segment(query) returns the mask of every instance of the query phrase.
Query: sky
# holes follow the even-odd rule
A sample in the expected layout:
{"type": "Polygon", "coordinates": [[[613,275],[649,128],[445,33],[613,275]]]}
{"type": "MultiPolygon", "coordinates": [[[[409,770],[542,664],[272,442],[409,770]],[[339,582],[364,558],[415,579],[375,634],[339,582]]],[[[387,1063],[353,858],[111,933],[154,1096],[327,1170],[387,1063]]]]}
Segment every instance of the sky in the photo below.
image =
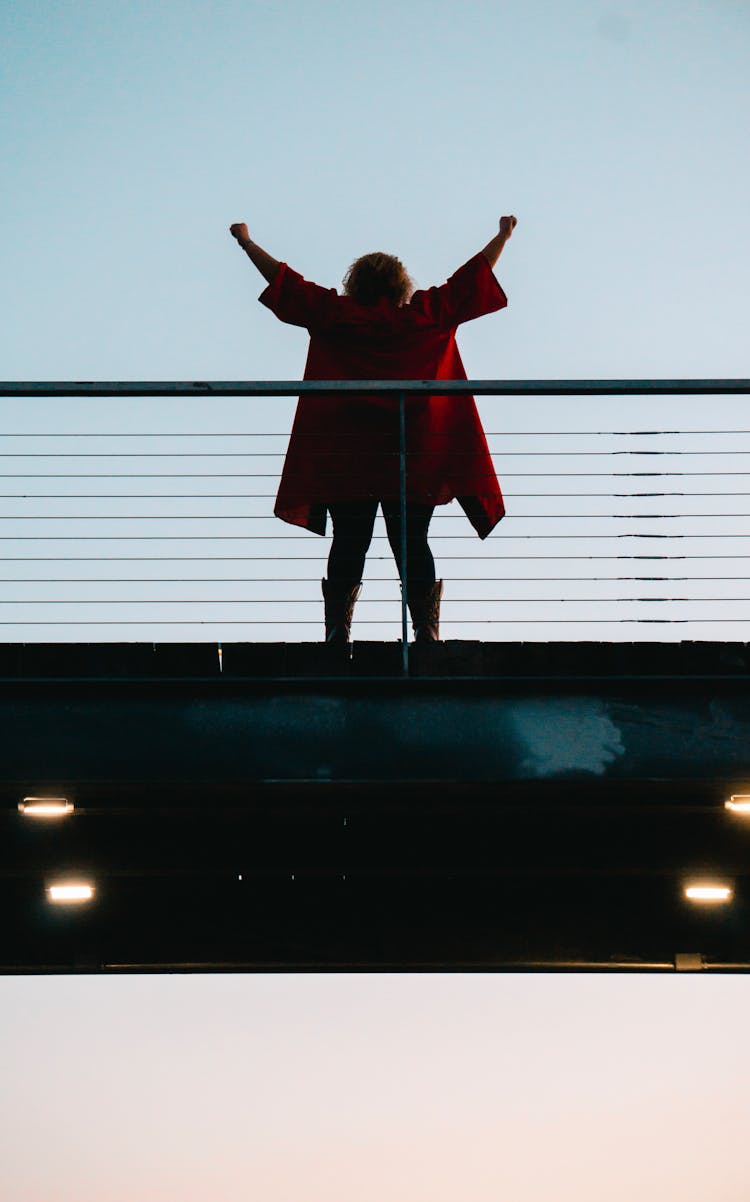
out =
{"type": "MultiPolygon", "coordinates": [[[[4,379],[296,379],[302,374],[306,339],[256,304],[261,283],[226,231],[243,219],[260,245],[319,283],[336,287],[353,257],[377,247],[400,255],[421,287],[441,281],[489,240],[502,213],[515,213],[520,223],[497,268],[510,307],[460,331],[470,378],[748,377],[746,292],[749,261],[747,125],[750,7],[744,0],[386,1],[376,4],[291,0],[285,4],[15,0],[0,7],[0,269],[5,284],[0,359],[4,379]]],[[[744,1201],[747,1194],[747,983],[742,977],[220,977],[4,979],[0,984],[0,1193],[11,1202],[201,1202],[224,1198],[451,1201],[459,1194],[494,1202],[744,1201]]],[[[290,401],[10,401],[0,402],[4,434],[5,638],[317,638],[325,545],[311,536],[291,544],[270,517],[274,480],[253,453],[268,446],[277,471],[294,407],[290,401]],[[112,452],[114,437],[148,481],[82,479],[96,465],[72,454],[112,452]],[[199,448],[190,478],[168,482],[175,461],[144,456],[199,448]],[[268,539],[267,560],[216,559],[245,553],[248,519],[268,539]],[[104,515],[133,542],[91,541],[91,529],[104,515]],[[18,459],[27,450],[57,458],[61,479],[36,479],[42,460],[18,459]],[[248,622],[248,593],[270,617],[248,622]]],[[[599,623],[601,612],[643,613],[641,602],[602,611],[609,596],[656,596],[662,584],[613,579],[634,572],[633,562],[553,559],[555,529],[575,531],[570,550],[586,557],[614,507],[609,492],[636,488],[630,478],[566,477],[551,483],[548,458],[528,458],[521,478],[517,455],[555,452],[559,470],[589,471],[581,451],[648,450],[654,439],[603,435],[605,431],[745,429],[744,400],[481,401],[480,406],[511,511],[486,548],[468,538],[453,550],[482,559],[453,561],[440,543],[448,635],[464,637],[746,637],[743,521],[748,499],[678,499],[679,512],[714,514],[649,526],[702,537],[689,550],[718,558],[658,566],[661,573],[700,575],[668,593],[722,600],[669,605],[667,613],[700,619],[674,628],[599,623]],[[576,528],[523,515],[550,512],[550,502],[589,514],[576,528]],[[554,488],[585,493],[562,502],[554,488]]],[[[747,472],[750,437],[683,435],[660,442],[674,471],[699,449],[688,491],[730,489],[723,471],[747,472]]],[[[394,637],[399,614],[392,564],[372,555],[369,591],[378,637],[394,637]]],[[[102,459],[100,475],[128,467],[102,459]]]]}
{"type": "Polygon", "coordinates": [[[8,1202],[198,1202],[284,1202],[301,1197],[329,1202],[454,1202],[458,1196],[480,1202],[631,1202],[636,1198],[675,1202],[746,1202],[749,1165],[745,1122],[750,1098],[750,1051],[746,1037],[747,983],[744,977],[650,976],[387,975],[16,979],[4,980],[1,1190],[8,1202]]]}
{"type": "Polygon", "coordinates": [[[245,220],[259,243],[324,285],[336,286],[351,259],[377,245],[401,254],[420,285],[439,282],[488,240],[501,213],[515,212],[521,224],[499,272],[512,301],[507,313],[466,329],[462,341],[474,375],[487,378],[746,374],[745,281],[750,237],[746,223],[748,99],[745,70],[750,39],[749,6],[732,0],[557,4],[386,0],[376,6],[320,3],[94,3],[37,1],[3,7],[3,69],[3,269],[13,285],[11,321],[3,324],[5,378],[294,378],[304,363],[305,339],[277,324],[255,304],[259,279],[226,234],[230,221],[245,220]]]}
{"type": "MultiPolygon", "coordinates": [[[[750,48],[750,7],[745,0],[576,0],[572,3],[392,0],[371,6],[330,2],[133,3],[20,1],[0,10],[2,58],[0,269],[9,284],[0,350],[5,379],[296,379],[302,374],[307,336],[276,321],[256,300],[263,282],[226,232],[231,221],[245,220],[258,243],[323,285],[337,286],[352,259],[375,247],[399,254],[421,287],[440,281],[487,242],[504,212],[520,222],[496,269],[510,301],[507,311],[463,326],[459,341],[470,378],[748,377],[746,281],[750,264],[747,61],[750,48]]],[[[272,500],[294,408],[291,400],[69,402],[10,400],[0,403],[10,458],[0,506],[7,517],[4,628],[9,639],[301,639],[318,638],[327,542],[274,520],[272,500]],[[52,470],[72,479],[27,477],[52,470]]],[[[508,503],[508,517],[482,545],[455,506],[440,509],[433,526],[439,573],[447,580],[443,613],[446,638],[744,638],[749,595],[746,570],[750,445],[744,398],[483,400],[481,410],[508,503]],[[608,431],[708,429],[722,433],[625,437],[608,431]],[[655,467],[692,474],[645,481],[631,472],[655,467]],[[680,494],[663,500],[632,495],[651,489],[680,494]],[[672,555],[643,565],[634,555],[672,555]],[[668,616],[672,627],[641,621],[668,616]]],[[[354,637],[397,637],[400,614],[394,568],[378,525],[354,637]]]]}

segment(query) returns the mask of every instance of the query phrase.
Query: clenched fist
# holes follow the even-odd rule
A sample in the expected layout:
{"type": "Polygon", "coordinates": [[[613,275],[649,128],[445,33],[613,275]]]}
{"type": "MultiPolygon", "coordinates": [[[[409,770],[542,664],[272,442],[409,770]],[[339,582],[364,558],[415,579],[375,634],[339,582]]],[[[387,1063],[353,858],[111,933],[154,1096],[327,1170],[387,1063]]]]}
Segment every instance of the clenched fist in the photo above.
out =
{"type": "Polygon", "coordinates": [[[230,226],[230,233],[239,243],[249,240],[249,235],[248,228],[246,223],[235,223],[230,226]]]}
{"type": "Polygon", "coordinates": [[[500,218],[499,227],[499,233],[507,239],[510,237],[517,223],[517,218],[514,216],[504,216],[500,218]]]}

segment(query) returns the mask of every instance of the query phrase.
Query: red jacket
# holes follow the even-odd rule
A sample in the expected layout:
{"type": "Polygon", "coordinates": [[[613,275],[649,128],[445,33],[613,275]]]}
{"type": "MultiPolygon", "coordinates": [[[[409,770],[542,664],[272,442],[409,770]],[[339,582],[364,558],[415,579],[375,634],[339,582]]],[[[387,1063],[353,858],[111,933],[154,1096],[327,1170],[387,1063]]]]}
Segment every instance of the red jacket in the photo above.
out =
{"type": "MultiPolygon", "coordinates": [[[[458,324],[505,307],[508,300],[481,252],[465,264],[442,286],[416,292],[403,307],[386,300],[368,306],[307,281],[284,263],[259,299],[284,322],[305,327],[311,335],[304,379],[467,379],[454,336],[458,324]]],[[[302,395],[298,404],[274,511],[283,520],[324,535],[328,503],[366,498],[391,499],[399,495],[399,442],[398,401],[395,395],[349,394],[302,395]]],[[[406,396],[407,500],[440,506],[457,498],[480,537],[486,537],[504,514],[503,500],[474,400],[471,396],[406,396]]]]}

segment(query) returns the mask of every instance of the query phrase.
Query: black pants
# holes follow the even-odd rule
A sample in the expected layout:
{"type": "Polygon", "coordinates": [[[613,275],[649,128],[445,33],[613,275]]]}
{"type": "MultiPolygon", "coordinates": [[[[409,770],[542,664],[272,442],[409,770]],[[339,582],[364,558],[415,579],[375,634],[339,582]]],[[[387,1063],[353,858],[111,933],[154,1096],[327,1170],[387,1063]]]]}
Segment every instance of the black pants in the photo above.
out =
{"type": "MultiPolygon", "coordinates": [[[[401,576],[401,530],[400,501],[396,499],[389,501],[365,500],[332,503],[328,506],[333,526],[333,539],[328,560],[328,580],[337,582],[342,586],[351,586],[362,579],[366,555],[371,542],[378,503],[382,505],[388,539],[401,576]]],[[[427,539],[428,529],[434,510],[432,506],[407,501],[406,512],[407,569],[410,591],[426,592],[435,582],[435,564],[427,539]]]]}

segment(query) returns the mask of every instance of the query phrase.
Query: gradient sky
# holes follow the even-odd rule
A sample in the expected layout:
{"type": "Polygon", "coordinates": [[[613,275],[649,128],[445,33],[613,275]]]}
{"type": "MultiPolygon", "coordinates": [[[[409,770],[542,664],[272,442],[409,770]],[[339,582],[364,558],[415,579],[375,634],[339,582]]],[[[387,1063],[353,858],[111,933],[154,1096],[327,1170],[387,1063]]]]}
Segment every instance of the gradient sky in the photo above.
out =
{"type": "Polygon", "coordinates": [[[5,378],[293,378],[301,373],[305,342],[255,304],[259,279],[225,233],[230,221],[245,219],[261,244],[322,284],[336,285],[353,257],[378,245],[401,255],[421,285],[439,282],[487,241],[501,212],[516,212],[521,223],[499,271],[512,302],[506,315],[465,329],[463,344],[475,377],[738,375],[746,374],[746,277],[750,244],[746,204],[750,171],[746,149],[750,10],[736,0],[575,1],[569,4],[388,0],[373,6],[332,2],[127,3],[37,0],[4,5],[0,19],[3,78],[3,277],[12,281],[12,306],[1,331],[5,378]]]}
{"type": "Polygon", "coordinates": [[[4,980],[0,1192],[8,1202],[284,1202],[301,1198],[319,1202],[609,1202],[746,1202],[750,1162],[746,1134],[750,1089],[750,1046],[746,1037],[748,985],[745,978],[582,976],[362,976],[8,979],[4,980]]]}
{"type": "MultiPolygon", "coordinates": [[[[376,246],[400,254],[421,286],[440,281],[486,242],[502,212],[516,212],[520,224],[497,269],[511,301],[507,312],[465,326],[459,338],[470,377],[748,376],[749,166],[746,144],[749,112],[750,8],[746,0],[502,1],[386,0],[376,5],[311,0],[145,3],[20,1],[0,10],[2,65],[0,270],[8,284],[0,350],[4,378],[165,379],[296,378],[302,371],[307,339],[257,305],[260,278],[226,233],[229,222],[245,219],[258,242],[322,284],[337,285],[352,258],[376,246]]],[[[511,515],[482,547],[455,508],[439,511],[439,533],[467,538],[437,545],[440,573],[449,579],[444,611],[447,637],[580,638],[746,637],[746,582],[695,582],[689,600],[655,612],[699,621],[691,627],[553,625],[560,617],[639,616],[654,610],[632,600],[615,611],[606,598],[686,594],[684,562],[665,566],[677,584],[622,583],[634,561],[597,563],[594,571],[614,580],[594,586],[585,563],[522,563],[516,573],[498,558],[533,546],[551,555],[567,544],[550,536],[577,532],[571,551],[603,550],[602,532],[621,535],[605,547],[617,553],[671,549],[745,556],[748,498],[676,500],[667,522],[643,521],[637,530],[680,535],[677,544],[632,539],[633,522],[594,517],[582,524],[551,517],[545,471],[560,459],[519,460],[542,475],[519,481],[517,450],[576,451],[622,448],[622,440],[520,438],[512,430],[698,429],[746,427],[744,400],[481,401],[504,490],[511,515]],[[511,618],[539,617],[542,625],[503,625],[511,618]],[[498,626],[463,625],[490,615],[498,626]],[[480,557],[450,563],[449,551],[480,557]],[[709,548],[704,537],[720,530],[724,537],[709,548]],[[497,574],[500,586],[474,582],[497,574]]],[[[267,534],[275,563],[243,567],[244,574],[290,576],[302,563],[306,581],[286,590],[283,610],[241,607],[248,590],[229,586],[167,587],[143,589],[113,589],[147,625],[92,627],[100,638],[318,638],[325,543],[274,522],[267,494],[253,502],[199,501],[205,521],[153,524],[157,534],[267,534]],[[208,624],[167,627],[161,621],[199,616],[208,624]],[[220,616],[244,622],[252,612],[266,625],[222,624],[220,616]]],[[[233,445],[283,451],[293,403],[282,400],[216,403],[123,402],[3,402],[5,431],[173,431],[173,438],[149,447],[196,447],[175,434],[205,429],[278,431],[277,440],[233,445]]],[[[399,616],[392,561],[368,563],[368,580],[357,620],[388,614],[390,625],[358,629],[358,637],[395,637],[399,616]]],[[[749,470],[750,434],[741,441],[672,441],[675,450],[737,449],[737,458],[670,460],[669,465],[749,470]]],[[[77,536],[106,530],[100,519],[42,524],[33,518],[7,529],[77,536]]],[[[124,609],[20,607],[10,617],[123,617],[124,609]]],[[[618,513],[618,500],[573,497],[551,512],[618,513]]],[[[737,559],[690,562],[692,574],[738,575],[737,559]]],[[[224,460],[221,470],[277,470],[281,460],[224,460]]],[[[49,502],[4,502],[6,515],[50,512],[49,502]]],[[[6,631],[18,640],[50,637],[48,630],[26,624],[6,631]]],[[[145,522],[118,518],[109,529],[143,533],[145,522]]],[[[625,512],[661,512],[660,502],[627,502],[625,512]]],[[[726,480],[702,478],[691,489],[730,489],[726,480]]],[[[196,513],[187,500],[160,506],[163,513],[196,513]]],[[[53,513],[80,514],[81,503],[59,501],[53,513]]],[[[581,456],[565,461],[574,470],[605,462],[581,456]]],[[[81,638],[82,627],[61,628],[54,637],[81,638]]],[[[164,540],[149,547],[159,560],[171,546],[164,540]]],[[[212,548],[234,553],[243,544],[230,540],[212,548]]],[[[47,543],[63,558],[76,544],[47,543]]],[[[29,601],[26,583],[5,596],[29,601]]],[[[653,461],[625,458],[608,463],[653,466],[653,461]]],[[[192,575],[224,572],[206,561],[192,575]]],[[[56,594],[80,600],[80,585],[56,594]]],[[[42,565],[18,575],[51,575],[42,565]]],[[[71,447],[52,440],[36,450],[71,447]]]]}
{"type": "MultiPolygon", "coordinates": [[[[336,286],[352,258],[377,246],[402,255],[420,286],[440,281],[486,242],[502,212],[516,212],[520,225],[498,268],[510,309],[464,329],[460,343],[470,377],[747,376],[750,6],[743,0],[453,1],[221,3],[10,0],[0,9],[0,221],[0,270],[6,286],[0,356],[5,379],[293,378],[301,375],[306,341],[256,304],[260,281],[226,233],[229,222],[246,219],[256,240],[309,277],[336,286]]],[[[223,1199],[430,1202],[633,1202],[746,1202],[749,1059],[745,979],[590,977],[289,977],[5,979],[0,984],[0,1195],[9,1202],[216,1202],[223,1199]]],[[[626,402],[481,404],[490,429],[632,428],[744,422],[744,403],[626,402]]],[[[207,421],[204,407],[183,402],[76,403],[9,401],[2,404],[4,430],[197,430],[207,421]]],[[[209,415],[222,428],[287,429],[292,405],[277,400],[257,407],[227,402],[209,415]]]]}

